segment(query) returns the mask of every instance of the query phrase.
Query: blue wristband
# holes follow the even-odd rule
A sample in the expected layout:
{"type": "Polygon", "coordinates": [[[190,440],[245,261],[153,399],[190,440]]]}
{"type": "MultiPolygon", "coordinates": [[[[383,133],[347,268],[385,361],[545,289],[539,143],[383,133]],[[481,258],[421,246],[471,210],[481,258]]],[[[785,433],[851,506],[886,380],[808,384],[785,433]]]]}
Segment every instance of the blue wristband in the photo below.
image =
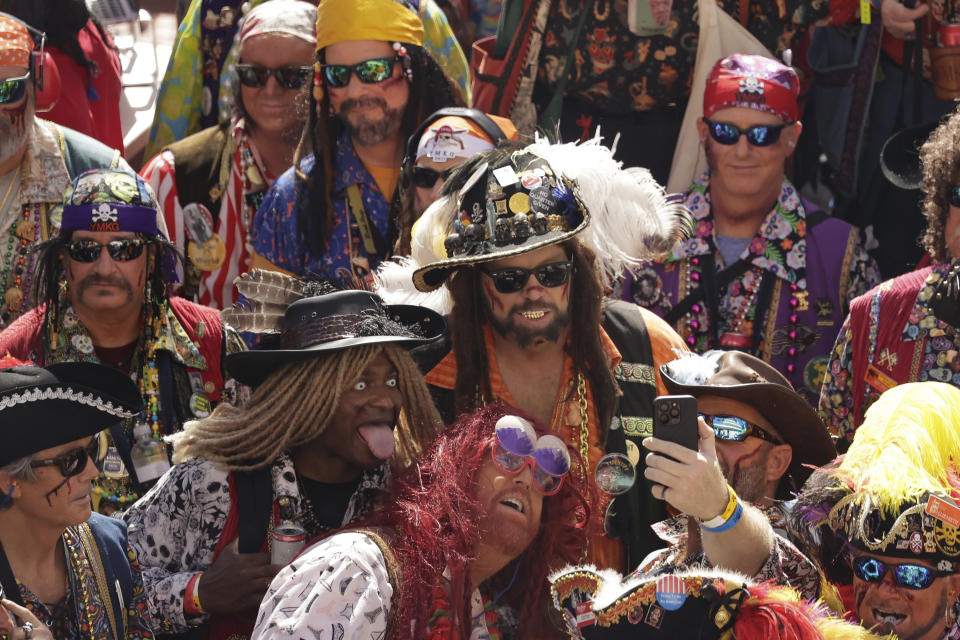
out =
{"type": "Polygon", "coordinates": [[[726,531],[734,527],[741,519],[743,511],[742,503],[738,502],[737,506],[734,512],[728,520],[722,524],[716,527],[708,527],[701,524],[702,530],[712,533],[718,533],[726,531]]]}
{"type": "Polygon", "coordinates": [[[882,10],[882,0],[870,0],[871,5],[876,8],[877,12],[882,10]]]}

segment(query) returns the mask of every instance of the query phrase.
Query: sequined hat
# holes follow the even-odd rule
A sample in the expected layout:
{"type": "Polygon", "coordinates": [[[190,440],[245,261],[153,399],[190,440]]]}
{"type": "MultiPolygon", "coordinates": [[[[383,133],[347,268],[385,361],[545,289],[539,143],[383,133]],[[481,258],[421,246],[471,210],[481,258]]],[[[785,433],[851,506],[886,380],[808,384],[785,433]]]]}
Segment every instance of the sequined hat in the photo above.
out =
{"type": "Polygon", "coordinates": [[[577,236],[595,251],[601,276],[610,279],[670,251],[683,236],[689,219],[683,206],[670,202],[646,169],[624,168],[613,157],[612,151],[597,138],[580,144],[549,144],[542,140],[523,148],[503,147],[475,156],[463,164],[446,182],[441,198],[430,206],[412,228],[412,259],[418,267],[413,274],[413,283],[419,291],[436,290],[455,269],[533,251],[577,236]]]}
{"type": "MultiPolygon", "coordinates": [[[[960,457],[960,391],[949,384],[935,382],[902,384],[887,391],[868,409],[863,423],[856,431],[852,444],[837,466],[815,474],[803,491],[795,508],[811,531],[825,527],[846,549],[902,558],[923,558],[935,563],[943,562],[943,570],[955,571],[960,560],[960,483],[956,462],[960,457]]],[[[836,547],[817,542],[814,548],[836,547]]],[[[835,558],[821,558],[824,563],[835,562],[835,558]]]]}
{"type": "Polygon", "coordinates": [[[863,640],[877,637],[861,627],[833,618],[821,607],[803,600],[799,593],[789,587],[769,583],[753,584],[745,577],[712,569],[663,574],[655,576],[635,574],[623,579],[615,572],[587,566],[564,568],[549,577],[550,590],[554,605],[561,613],[571,637],[583,640],[712,640],[800,638],[822,640],[863,640]],[[767,635],[774,629],[781,634],[767,635]]]}
{"type": "Polygon", "coordinates": [[[5,361],[0,367],[12,364],[19,365],[0,369],[0,439],[4,443],[0,449],[0,466],[40,451],[90,436],[141,411],[144,404],[137,387],[128,376],[111,367],[93,363],[57,363],[44,368],[5,361]]]}

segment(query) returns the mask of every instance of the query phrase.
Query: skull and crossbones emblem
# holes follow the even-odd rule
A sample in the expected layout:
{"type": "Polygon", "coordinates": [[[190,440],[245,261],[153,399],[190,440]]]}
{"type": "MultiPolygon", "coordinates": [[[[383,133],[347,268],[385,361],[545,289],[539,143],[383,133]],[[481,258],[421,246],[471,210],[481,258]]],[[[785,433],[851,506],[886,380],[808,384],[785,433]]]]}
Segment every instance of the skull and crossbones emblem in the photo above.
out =
{"type": "Polygon", "coordinates": [[[92,222],[116,222],[118,219],[118,213],[115,208],[111,208],[109,204],[105,203],[101,203],[98,207],[93,208],[92,213],[92,222]]]}
{"type": "Polygon", "coordinates": [[[743,93],[750,93],[759,95],[763,95],[764,91],[764,88],[762,80],[755,76],[748,76],[748,77],[741,79],[739,83],[739,90],[743,93]]]}

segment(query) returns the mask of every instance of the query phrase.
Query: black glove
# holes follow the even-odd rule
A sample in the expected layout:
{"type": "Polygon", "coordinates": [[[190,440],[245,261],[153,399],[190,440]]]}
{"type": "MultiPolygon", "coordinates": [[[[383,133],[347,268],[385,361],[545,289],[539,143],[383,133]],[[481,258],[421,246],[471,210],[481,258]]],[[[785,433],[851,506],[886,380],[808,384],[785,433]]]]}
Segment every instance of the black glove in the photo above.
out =
{"type": "Polygon", "coordinates": [[[933,295],[928,303],[928,307],[937,318],[955,328],[960,329],[960,259],[954,261],[947,273],[943,275],[935,287],[933,295]]]}

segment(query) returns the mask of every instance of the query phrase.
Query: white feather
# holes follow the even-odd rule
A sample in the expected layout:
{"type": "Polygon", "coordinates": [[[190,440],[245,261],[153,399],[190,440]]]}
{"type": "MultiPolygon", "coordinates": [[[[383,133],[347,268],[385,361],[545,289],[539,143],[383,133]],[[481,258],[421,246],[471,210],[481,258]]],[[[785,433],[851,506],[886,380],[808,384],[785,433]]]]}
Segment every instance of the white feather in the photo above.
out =
{"type": "Polygon", "coordinates": [[[447,258],[444,241],[448,234],[453,223],[457,208],[457,201],[453,195],[444,197],[432,203],[414,224],[411,233],[411,256],[418,266],[424,266],[447,258]]]}
{"type": "Polygon", "coordinates": [[[389,305],[400,304],[424,306],[433,310],[442,315],[449,315],[452,309],[452,301],[446,286],[442,286],[430,292],[421,292],[414,287],[412,275],[419,265],[411,257],[396,257],[389,261],[385,261],[380,264],[374,274],[374,285],[377,293],[385,303],[389,305]]]}
{"type": "Polygon", "coordinates": [[[719,370],[719,361],[725,352],[718,350],[711,350],[701,355],[690,352],[674,350],[678,357],[665,365],[670,378],[683,385],[703,385],[719,370]]]}
{"type": "Polygon", "coordinates": [[[675,248],[690,230],[690,215],[682,204],[669,202],[663,189],[646,169],[635,167],[624,169],[598,136],[582,143],[550,144],[542,137],[525,149],[546,159],[554,169],[577,183],[580,196],[591,215],[591,223],[578,237],[597,253],[599,267],[605,283],[609,285],[626,270],[640,267],[643,263],[661,258],[675,248]]]}

